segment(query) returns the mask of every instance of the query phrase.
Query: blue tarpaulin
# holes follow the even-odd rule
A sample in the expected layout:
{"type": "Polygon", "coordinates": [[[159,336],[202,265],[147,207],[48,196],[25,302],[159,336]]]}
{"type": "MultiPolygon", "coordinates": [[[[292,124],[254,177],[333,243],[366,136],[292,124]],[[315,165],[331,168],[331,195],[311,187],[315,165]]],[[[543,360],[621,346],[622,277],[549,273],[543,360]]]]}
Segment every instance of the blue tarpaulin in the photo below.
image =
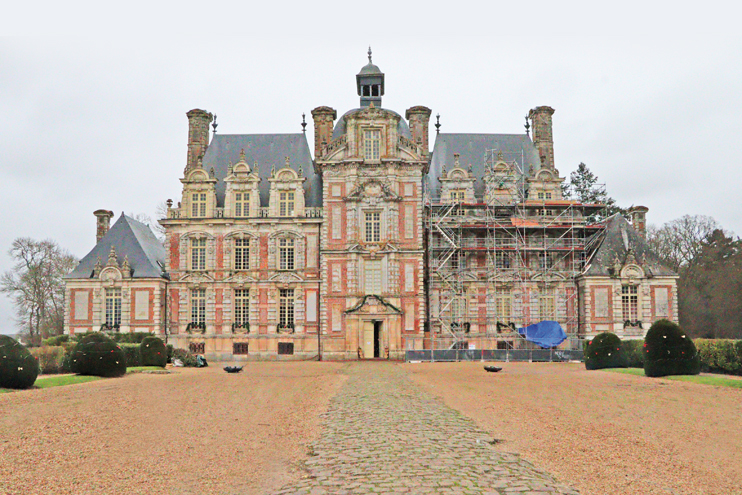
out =
{"type": "Polygon", "coordinates": [[[534,324],[518,329],[518,332],[526,338],[526,340],[533,342],[543,348],[549,348],[558,346],[565,340],[567,336],[557,321],[543,321],[538,323],[534,324]]]}

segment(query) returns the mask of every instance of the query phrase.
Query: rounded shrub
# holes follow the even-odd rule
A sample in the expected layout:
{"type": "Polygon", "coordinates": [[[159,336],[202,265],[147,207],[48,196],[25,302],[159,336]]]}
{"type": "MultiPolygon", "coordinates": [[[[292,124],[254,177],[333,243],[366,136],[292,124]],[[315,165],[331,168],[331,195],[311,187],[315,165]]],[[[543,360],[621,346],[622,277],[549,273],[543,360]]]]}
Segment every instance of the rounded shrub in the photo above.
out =
{"type": "Polygon", "coordinates": [[[83,375],[110,377],[123,376],[126,372],[126,358],[123,350],[107,336],[99,332],[91,332],[81,338],[71,355],[71,367],[73,372],[83,375]]]}
{"type": "Polygon", "coordinates": [[[21,389],[32,387],[39,373],[39,367],[37,359],[33,356],[27,348],[11,337],[4,335],[0,335],[0,387],[4,388],[21,389]]]}
{"type": "Polygon", "coordinates": [[[168,354],[167,348],[162,340],[155,336],[151,336],[143,339],[140,345],[141,362],[143,366],[156,366],[163,367],[167,364],[168,354]]]}
{"type": "Polygon", "coordinates": [[[692,339],[684,333],[678,325],[668,320],[658,320],[650,327],[645,338],[644,351],[644,368],[646,376],[657,377],[672,375],[695,375],[700,373],[700,358],[692,339]]]}
{"type": "Polygon", "coordinates": [[[608,332],[603,332],[594,337],[588,344],[585,353],[585,365],[587,370],[593,370],[607,368],[624,368],[628,366],[628,359],[623,351],[619,337],[612,333],[608,332]]]}

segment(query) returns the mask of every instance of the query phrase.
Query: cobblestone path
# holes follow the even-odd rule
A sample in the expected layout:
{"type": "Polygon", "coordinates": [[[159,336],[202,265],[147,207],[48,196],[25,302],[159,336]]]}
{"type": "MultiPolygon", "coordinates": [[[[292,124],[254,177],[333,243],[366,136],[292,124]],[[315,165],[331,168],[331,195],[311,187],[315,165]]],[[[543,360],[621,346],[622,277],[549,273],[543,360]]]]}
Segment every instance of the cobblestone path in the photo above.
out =
{"type": "Polygon", "coordinates": [[[513,454],[496,451],[489,442],[492,436],[477,428],[473,422],[416,387],[400,366],[385,362],[353,363],[345,369],[349,377],[332,401],[324,417],[321,437],[310,447],[310,457],[305,465],[307,473],[303,479],[282,489],[278,494],[366,494],[370,493],[531,495],[578,494],[577,490],[559,484],[550,476],[513,454]]]}

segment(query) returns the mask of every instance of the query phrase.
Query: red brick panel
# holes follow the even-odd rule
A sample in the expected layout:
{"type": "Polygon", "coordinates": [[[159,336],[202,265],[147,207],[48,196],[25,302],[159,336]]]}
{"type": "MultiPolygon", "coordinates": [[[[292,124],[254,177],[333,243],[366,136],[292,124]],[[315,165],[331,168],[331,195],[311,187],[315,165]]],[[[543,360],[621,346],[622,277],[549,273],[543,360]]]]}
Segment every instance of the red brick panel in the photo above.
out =
{"type": "Polygon", "coordinates": [[[170,238],[170,265],[171,269],[176,269],[180,266],[179,259],[179,238],[177,234],[173,234],[170,238]]]}
{"type": "Polygon", "coordinates": [[[268,236],[261,236],[259,240],[260,265],[260,270],[268,270],[268,236]]]}
{"type": "Polygon", "coordinates": [[[223,321],[223,289],[215,289],[215,319],[216,333],[219,334],[223,332],[221,332],[223,321]]]}
{"type": "Polygon", "coordinates": [[[170,289],[170,320],[176,327],[179,321],[178,315],[179,315],[179,289],[170,289]]]}
{"type": "Polygon", "coordinates": [[[216,270],[222,270],[224,266],[224,235],[219,235],[216,239],[216,270]]]}

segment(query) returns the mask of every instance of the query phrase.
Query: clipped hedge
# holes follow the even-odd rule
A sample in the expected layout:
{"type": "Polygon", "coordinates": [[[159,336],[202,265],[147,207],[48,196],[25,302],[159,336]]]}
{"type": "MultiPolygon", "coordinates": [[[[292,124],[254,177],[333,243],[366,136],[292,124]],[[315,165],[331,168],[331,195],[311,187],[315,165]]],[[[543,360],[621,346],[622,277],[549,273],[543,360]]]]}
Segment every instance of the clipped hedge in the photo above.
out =
{"type": "Polygon", "coordinates": [[[151,336],[154,334],[147,332],[117,332],[111,334],[111,338],[116,342],[120,343],[139,344],[146,338],[151,336]]]}
{"type": "Polygon", "coordinates": [[[185,367],[196,367],[196,359],[195,355],[191,354],[188,350],[177,348],[173,350],[172,357],[173,362],[178,359],[182,362],[185,367]]]}
{"type": "Polygon", "coordinates": [[[149,336],[142,340],[140,347],[140,351],[142,366],[153,366],[166,367],[168,356],[168,351],[163,341],[157,337],[153,336],[149,336]]]}
{"type": "Polygon", "coordinates": [[[126,365],[128,367],[142,366],[142,361],[140,351],[140,345],[132,343],[118,343],[119,347],[123,350],[125,355],[126,365]]]}
{"type": "Polygon", "coordinates": [[[69,341],[69,335],[60,335],[52,337],[42,340],[42,346],[52,346],[50,347],[60,346],[69,341]]]}
{"type": "Polygon", "coordinates": [[[648,331],[645,339],[644,368],[646,377],[658,377],[670,375],[695,375],[700,373],[700,359],[693,341],[681,329],[677,324],[664,319],[654,322],[648,331]]]}
{"type": "Polygon", "coordinates": [[[37,359],[32,355],[27,348],[11,337],[4,335],[0,335],[0,388],[22,389],[31,387],[34,383],[39,373],[39,367],[37,359]]]}
{"type": "Polygon", "coordinates": [[[98,332],[92,332],[86,334],[76,346],[71,356],[71,366],[73,372],[83,375],[110,377],[123,376],[126,372],[126,357],[123,350],[105,334],[98,332]]]}
{"type": "Polygon", "coordinates": [[[30,352],[38,361],[40,372],[44,374],[56,374],[69,372],[69,368],[65,369],[65,347],[61,346],[44,346],[31,349],[30,352]]]}
{"type": "Polygon", "coordinates": [[[694,342],[697,348],[703,370],[712,372],[738,375],[742,375],[742,340],[738,340],[718,339],[714,340],[708,339],[696,339],[694,342]]]}
{"type": "Polygon", "coordinates": [[[608,332],[604,332],[597,335],[586,345],[585,360],[585,365],[587,370],[593,370],[607,368],[623,368],[627,367],[628,363],[627,359],[621,348],[621,340],[615,334],[608,332]]]}
{"type": "Polygon", "coordinates": [[[644,368],[644,340],[623,340],[621,348],[627,359],[627,366],[633,368],[644,368]]]}

